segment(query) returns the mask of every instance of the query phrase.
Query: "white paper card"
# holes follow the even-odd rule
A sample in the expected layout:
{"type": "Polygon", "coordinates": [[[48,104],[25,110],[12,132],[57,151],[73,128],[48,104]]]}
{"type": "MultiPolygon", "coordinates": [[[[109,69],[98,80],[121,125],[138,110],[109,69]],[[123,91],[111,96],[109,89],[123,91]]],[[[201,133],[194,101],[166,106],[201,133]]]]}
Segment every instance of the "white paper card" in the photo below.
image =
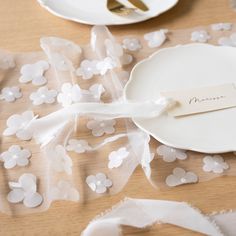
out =
{"type": "Polygon", "coordinates": [[[234,84],[224,84],[222,85],[212,86],[199,88],[195,88],[182,90],[171,91],[161,92],[161,96],[171,98],[177,101],[177,105],[172,109],[168,111],[169,114],[175,117],[207,112],[225,109],[229,108],[236,107],[236,88],[234,84]]]}

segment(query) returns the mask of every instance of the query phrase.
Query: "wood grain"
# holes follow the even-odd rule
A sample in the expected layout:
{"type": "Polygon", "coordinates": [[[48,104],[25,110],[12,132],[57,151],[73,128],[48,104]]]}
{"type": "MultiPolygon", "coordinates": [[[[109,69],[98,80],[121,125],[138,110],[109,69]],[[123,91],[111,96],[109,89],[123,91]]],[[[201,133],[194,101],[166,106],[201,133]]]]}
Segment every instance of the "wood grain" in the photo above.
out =
{"type": "MultiPolygon", "coordinates": [[[[178,201],[186,201],[201,209],[205,213],[227,209],[236,208],[236,189],[235,187],[236,181],[235,177],[223,177],[207,182],[195,185],[183,186],[174,189],[162,191],[152,188],[146,179],[142,171],[139,167],[135,172],[122,192],[114,196],[109,196],[92,201],[82,205],[68,202],[55,202],[47,212],[17,217],[11,217],[0,213],[0,234],[5,236],[12,235],[79,235],[91,219],[102,211],[110,207],[126,197],[175,200],[178,201]]],[[[39,50],[39,38],[42,36],[51,36],[53,35],[70,39],[78,43],[85,43],[89,40],[91,27],[64,20],[56,17],[50,14],[39,6],[35,0],[23,0],[19,1],[13,0],[0,0],[0,48],[15,51],[32,51],[39,50]]],[[[138,32],[142,34],[145,32],[160,28],[167,28],[174,29],[191,27],[219,22],[229,22],[236,21],[236,13],[229,6],[229,0],[180,0],[179,4],[169,11],[157,18],[138,24],[127,26],[120,26],[110,27],[110,30],[116,35],[130,34],[138,32]]],[[[124,228],[125,235],[140,235],[147,236],[162,235],[160,236],[179,235],[185,236],[194,235],[200,235],[179,228],[167,225],[157,225],[151,229],[139,230],[127,227],[124,228]]]]}

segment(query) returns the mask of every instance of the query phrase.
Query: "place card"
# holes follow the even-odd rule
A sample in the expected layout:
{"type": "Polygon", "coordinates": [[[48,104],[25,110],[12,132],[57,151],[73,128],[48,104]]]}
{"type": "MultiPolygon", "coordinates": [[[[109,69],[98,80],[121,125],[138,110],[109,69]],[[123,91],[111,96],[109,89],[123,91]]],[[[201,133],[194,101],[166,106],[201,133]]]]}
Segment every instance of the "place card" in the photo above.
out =
{"type": "Polygon", "coordinates": [[[214,111],[236,107],[236,88],[234,84],[224,84],[222,85],[212,86],[197,88],[161,92],[161,96],[162,96],[174,99],[177,103],[176,106],[169,110],[167,113],[175,117],[190,115],[214,111]]]}

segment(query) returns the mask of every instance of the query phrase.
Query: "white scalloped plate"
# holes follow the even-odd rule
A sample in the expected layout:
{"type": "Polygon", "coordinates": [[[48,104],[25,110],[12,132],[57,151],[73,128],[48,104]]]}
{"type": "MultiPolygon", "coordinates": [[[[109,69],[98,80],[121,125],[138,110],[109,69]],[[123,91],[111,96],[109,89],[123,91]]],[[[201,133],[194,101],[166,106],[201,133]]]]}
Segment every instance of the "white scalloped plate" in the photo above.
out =
{"type": "MultiPolygon", "coordinates": [[[[127,100],[136,101],[154,100],[158,99],[161,91],[184,89],[199,87],[219,85],[229,83],[236,83],[236,48],[215,46],[206,44],[188,44],[160,50],[147,59],[137,64],[133,69],[131,73],[130,79],[125,88],[124,95],[127,100]]],[[[149,133],[160,142],[173,147],[207,153],[220,153],[236,151],[236,108],[227,109],[178,118],[174,118],[166,113],[157,118],[149,119],[133,119],[137,126],[149,133]]]]}
{"type": "MultiPolygon", "coordinates": [[[[140,22],[157,16],[175,6],[179,0],[143,0],[149,8],[149,11],[145,12],[135,12],[124,17],[116,15],[110,12],[106,7],[107,0],[38,0],[41,6],[43,7],[53,14],[62,18],[86,24],[95,25],[117,25],[130,24],[140,22]]],[[[120,0],[118,1],[123,2],[127,4],[126,0],[120,0]]]]}

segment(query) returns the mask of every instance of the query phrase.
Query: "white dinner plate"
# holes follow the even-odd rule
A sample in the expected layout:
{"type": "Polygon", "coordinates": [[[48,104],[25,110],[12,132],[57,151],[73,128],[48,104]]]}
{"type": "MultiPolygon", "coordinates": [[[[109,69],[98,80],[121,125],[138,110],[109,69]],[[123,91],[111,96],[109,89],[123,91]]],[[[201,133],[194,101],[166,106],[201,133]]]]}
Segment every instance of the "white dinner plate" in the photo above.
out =
{"type": "MultiPolygon", "coordinates": [[[[236,83],[236,48],[215,46],[206,44],[188,44],[160,50],[147,59],[137,64],[133,69],[131,73],[130,79],[125,88],[124,95],[127,100],[134,101],[157,100],[161,91],[170,91],[219,85],[231,83],[236,83]]],[[[222,110],[176,118],[165,113],[159,117],[151,119],[133,119],[137,126],[149,133],[159,141],[167,145],[178,148],[206,153],[220,153],[236,151],[236,108],[231,108],[222,110]]]]}
{"type": "MultiPolygon", "coordinates": [[[[107,0],[38,0],[41,6],[43,7],[53,14],[66,19],[82,23],[93,25],[117,25],[130,24],[140,22],[157,16],[173,7],[179,0],[143,0],[150,9],[146,12],[133,12],[133,13],[123,17],[112,13],[106,8],[107,0]]],[[[127,0],[120,0],[120,2],[127,4],[127,0]]]]}

